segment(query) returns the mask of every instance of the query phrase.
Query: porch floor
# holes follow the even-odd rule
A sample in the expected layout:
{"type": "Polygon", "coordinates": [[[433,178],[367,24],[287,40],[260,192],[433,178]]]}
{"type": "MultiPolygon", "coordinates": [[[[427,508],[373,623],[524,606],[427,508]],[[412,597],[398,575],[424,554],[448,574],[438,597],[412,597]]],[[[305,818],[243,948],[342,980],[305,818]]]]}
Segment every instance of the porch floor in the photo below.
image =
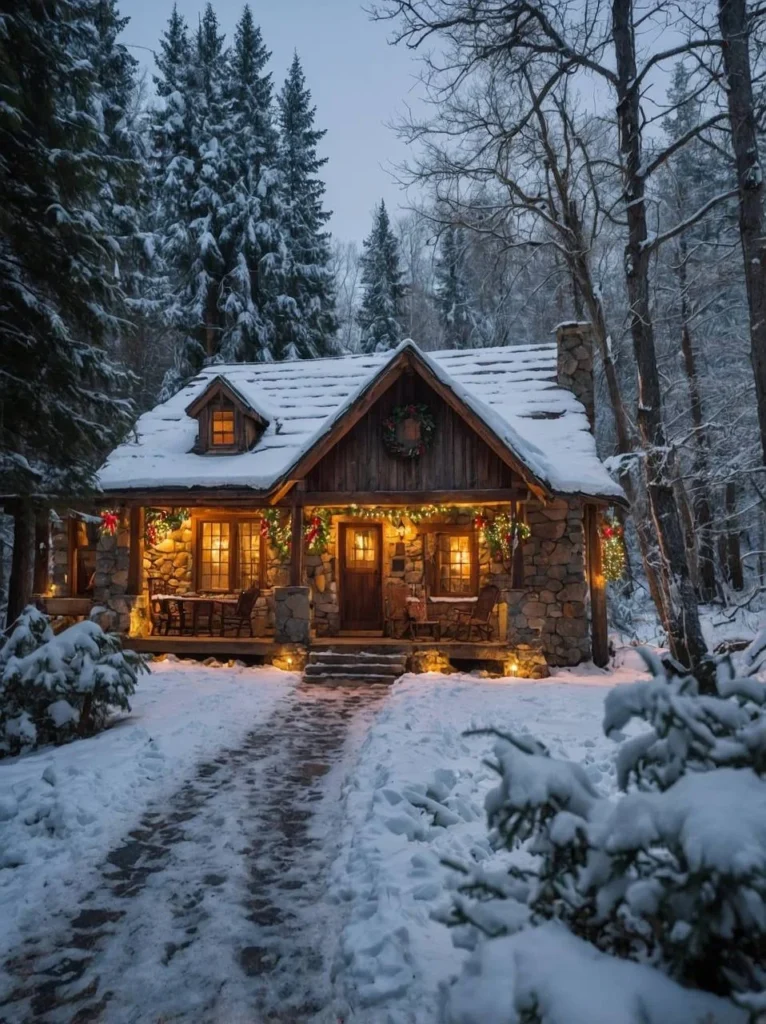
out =
{"type": "MultiPolygon", "coordinates": [[[[503,661],[509,656],[510,647],[505,641],[458,641],[447,639],[420,638],[416,640],[391,638],[378,635],[342,635],[312,639],[311,650],[318,651],[370,652],[400,652],[410,655],[418,651],[438,649],[451,659],[474,661],[503,661]]],[[[277,643],[270,637],[248,638],[169,635],[171,636],[125,637],[124,647],[144,653],[201,656],[217,656],[221,655],[270,658],[293,652],[296,647],[277,643]]]]}

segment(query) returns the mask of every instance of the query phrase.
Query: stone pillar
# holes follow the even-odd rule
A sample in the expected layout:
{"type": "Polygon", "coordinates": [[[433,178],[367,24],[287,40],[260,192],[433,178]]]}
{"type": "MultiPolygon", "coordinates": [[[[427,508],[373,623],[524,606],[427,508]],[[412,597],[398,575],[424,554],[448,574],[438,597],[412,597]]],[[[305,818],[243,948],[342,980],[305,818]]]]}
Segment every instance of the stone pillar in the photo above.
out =
{"type": "Polygon", "coordinates": [[[590,323],[567,322],[558,325],[555,331],[557,343],[557,381],[560,386],[569,389],[585,408],[591,430],[593,430],[595,413],[593,373],[593,345],[590,323]]]}
{"type": "Polygon", "coordinates": [[[275,611],[275,632],[274,639],[276,643],[284,643],[309,645],[310,639],[310,588],[306,586],[276,587],[274,591],[275,611]]]}
{"type": "Polygon", "coordinates": [[[125,509],[120,509],[119,525],[114,535],[103,533],[99,539],[96,554],[96,571],[94,585],[94,603],[107,611],[100,617],[100,625],[124,634],[142,634],[149,630],[144,595],[128,595],[128,579],[130,560],[130,525],[125,509]]]}

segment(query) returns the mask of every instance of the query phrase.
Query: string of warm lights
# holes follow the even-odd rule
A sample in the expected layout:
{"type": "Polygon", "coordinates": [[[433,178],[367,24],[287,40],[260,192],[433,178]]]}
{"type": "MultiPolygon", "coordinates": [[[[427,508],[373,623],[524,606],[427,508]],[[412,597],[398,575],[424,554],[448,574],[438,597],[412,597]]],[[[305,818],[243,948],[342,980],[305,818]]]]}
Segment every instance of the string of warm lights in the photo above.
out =
{"type": "Polygon", "coordinates": [[[599,528],[601,543],[602,565],[603,576],[607,582],[616,582],[624,577],[626,566],[626,558],[624,542],[624,529],[611,511],[605,517],[599,528]]]}

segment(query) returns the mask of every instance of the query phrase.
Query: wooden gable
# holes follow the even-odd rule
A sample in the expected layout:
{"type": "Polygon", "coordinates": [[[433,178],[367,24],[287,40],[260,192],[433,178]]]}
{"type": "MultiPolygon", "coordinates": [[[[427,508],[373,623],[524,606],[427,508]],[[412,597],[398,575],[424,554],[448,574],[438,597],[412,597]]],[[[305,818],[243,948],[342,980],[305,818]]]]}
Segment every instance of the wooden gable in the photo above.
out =
{"type": "Polygon", "coordinates": [[[398,376],[353,426],[308,471],[304,479],[306,492],[326,494],[416,493],[455,492],[455,498],[469,491],[505,491],[524,488],[524,481],[473,428],[461,413],[441,397],[419,373],[409,370],[398,376]],[[433,417],[436,427],[431,446],[417,458],[402,458],[389,454],[383,442],[384,425],[396,407],[422,403],[427,406],[433,417]]]}

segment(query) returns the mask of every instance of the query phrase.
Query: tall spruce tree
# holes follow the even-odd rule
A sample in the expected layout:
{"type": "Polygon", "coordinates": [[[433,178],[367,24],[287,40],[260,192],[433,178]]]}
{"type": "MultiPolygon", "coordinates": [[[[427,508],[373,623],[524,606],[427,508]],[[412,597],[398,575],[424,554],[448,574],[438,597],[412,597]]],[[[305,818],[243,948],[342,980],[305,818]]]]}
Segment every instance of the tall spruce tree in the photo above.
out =
{"type": "Polygon", "coordinates": [[[158,94],[164,101],[154,118],[155,173],[158,213],[157,233],[159,250],[167,269],[166,315],[176,333],[173,367],[166,374],[162,395],[169,396],[191,375],[219,354],[224,336],[223,283],[228,267],[221,245],[226,215],[227,159],[224,141],[230,127],[227,121],[228,106],[225,90],[227,55],[213,7],[208,3],[192,44],[183,20],[174,7],[161,47],[156,81],[158,94]]]}
{"type": "Polygon", "coordinates": [[[98,57],[93,5],[87,0],[48,0],[43,4],[2,4],[0,23],[0,236],[0,466],[5,494],[14,494],[15,538],[8,615],[13,619],[29,595],[31,535],[35,501],[85,491],[103,454],[117,442],[130,417],[126,377],[110,360],[105,349],[125,312],[118,277],[120,246],[103,221],[102,190],[109,187],[117,194],[123,181],[133,173],[132,160],[108,153],[104,130],[104,100],[95,71],[98,57]]]}
{"type": "Polygon", "coordinates": [[[444,346],[451,349],[462,349],[472,347],[472,336],[475,326],[466,274],[465,254],[466,250],[464,231],[460,226],[449,226],[442,235],[439,254],[436,264],[436,291],[440,323],[443,332],[444,346]]]}
{"type": "Polygon", "coordinates": [[[391,228],[385,204],[382,199],[374,213],[373,228],[363,244],[363,253],[361,257],[363,297],[357,320],[361,328],[361,347],[364,352],[384,351],[396,347],[401,337],[402,302],[405,293],[399,261],[398,242],[391,228]]]}
{"type": "Polygon", "coordinates": [[[317,157],[317,145],[326,133],[314,128],[315,114],[299,58],[296,53],[278,100],[280,134],[279,164],[282,180],[283,213],[282,222],[286,255],[284,271],[284,294],[288,300],[280,309],[277,324],[276,350],[278,358],[310,358],[334,352],[338,322],[335,312],[335,294],[333,273],[330,264],[330,234],[323,229],[331,214],[321,208],[325,185],[316,175],[328,159],[317,157]]]}
{"type": "Polygon", "coordinates": [[[281,175],[278,166],[278,133],[274,119],[271,76],[265,69],[270,56],[249,6],[245,7],[236,29],[234,45],[228,66],[225,92],[228,109],[227,131],[224,144],[228,175],[223,236],[229,261],[222,304],[224,324],[219,356],[226,361],[270,361],[277,357],[275,325],[288,300],[284,298],[284,268],[286,255],[282,229],[281,175]]]}

